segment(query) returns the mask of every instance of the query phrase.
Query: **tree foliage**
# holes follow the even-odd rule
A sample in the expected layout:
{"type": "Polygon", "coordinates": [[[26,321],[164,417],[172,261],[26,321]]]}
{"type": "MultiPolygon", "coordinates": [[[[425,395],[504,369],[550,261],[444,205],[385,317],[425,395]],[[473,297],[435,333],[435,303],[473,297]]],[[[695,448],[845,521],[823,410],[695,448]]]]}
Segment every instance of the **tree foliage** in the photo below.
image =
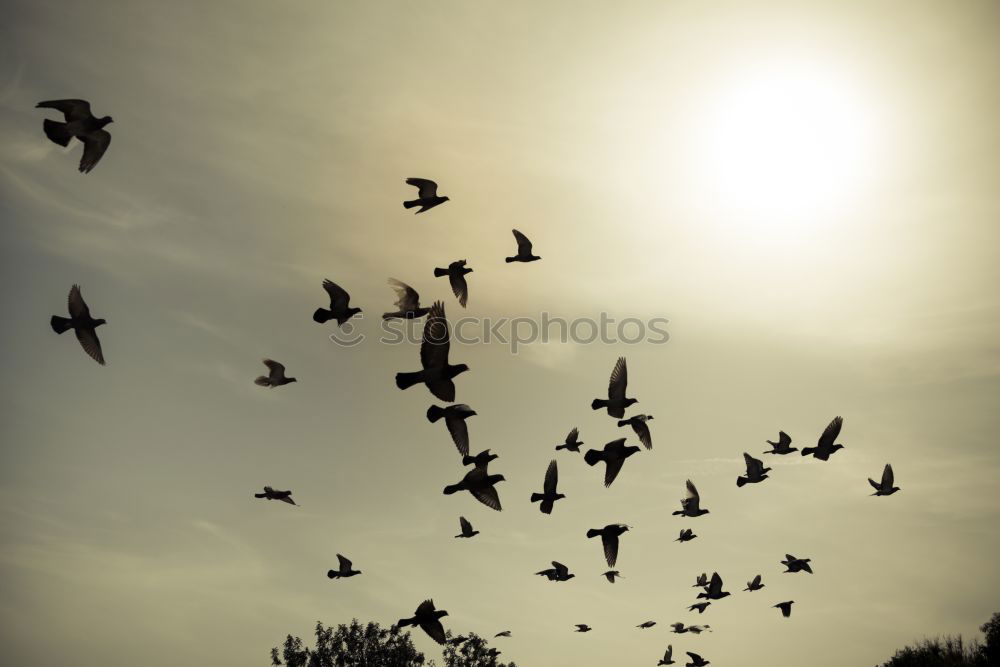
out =
{"type": "Polygon", "coordinates": [[[272,665],[284,665],[293,667],[433,667],[433,661],[426,662],[423,654],[416,650],[408,632],[400,633],[396,627],[385,629],[373,621],[363,626],[354,618],[349,625],[341,624],[334,629],[317,622],[315,630],[315,648],[308,648],[300,638],[288,635],[282,647],[276,647],[271,650],[272,665]]]}
{"type": "Polygon", "coordinates": [[[489,648],[487,641],[473,632],[463,636],[467,639],[459,644],[454,644],[450,641],[452,637],[448,636],[449,641],[445,647],[443,656],[445,667],[516,667],[515,662],[503,663],[498,660],[499,651],[489,648]]]}
{"type": "Polygon", "coordinates": [[[996,613],[980,628],[985,636],[985,644],[981,644],[976,640],[966,644],[961,636],[926,639],[912,646],[905,647],[897,652],[891,659],[880,667],[995,667],[1000,664],[1000,613],[996,613]]]}

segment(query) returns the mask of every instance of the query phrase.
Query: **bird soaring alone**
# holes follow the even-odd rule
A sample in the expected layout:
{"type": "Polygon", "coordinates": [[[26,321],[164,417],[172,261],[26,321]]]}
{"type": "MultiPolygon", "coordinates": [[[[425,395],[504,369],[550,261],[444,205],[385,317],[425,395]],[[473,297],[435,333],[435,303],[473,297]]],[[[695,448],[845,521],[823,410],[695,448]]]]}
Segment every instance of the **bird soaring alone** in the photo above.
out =
{"type": "Polygon", "coordinates": [[[471,538],[480,533],[478,530],[474,530],[471,524],[464,516],[460,516],[460,525],[461,533],[454,538],[471,538]]]}
{"type": "Polygon", "coordinates": [[[489,463],[499,457],[488,449],[486,449],[473,456],[467,455],[463,457],[463,466],[473,465],[478,468],[486,469],[489,463]]]}
{"type": "Polygon", "coordinates": [[[751,592],[762,589],[765,585],[760,582],[762,578],[760,574],[757,574],[752,581],[747,583],[747,588],[743,590],[751,592]]]}
{"type": "Polygon", "coordinates": [[[435,641],[439,644],[444,644],[446,640],[444,629],[439,619],[448,615],[447,611],[436,609],[432,600],[428,599],[421,603],[417,608],[412,618],[401,619],[396,623],[397,627],[418,626],[422,629],[435,641]]]}
{"type": "Polygon", "coordinates": [[[565,495],[557,492],[558,474],[557,463],[554,458],[548,466],[545,474],[542,493],[532,493],[530,499],[532,503],[536,502],[540,502],[540,512],[547,514],[551,514],[553,507],[555,501],[566,497],[565,495]]]}
{"type": "Polygon", "coordinates": [[[650,431],[647,422],[655,418],[651,415],[636,415],[629,419],[617,421],[619,427],[630,425],[642,444],[648,450],[652,448],[652,443],[650,431]]]}
{"type": "Polygon", "coordinates": [[[478,414],[466,404],[456,404],[442,408],[433,404],[426,413],[428,419],[432,424],[444,417],[446,426],[459,453],[465,456],[469,454],[469,437],[468,430],[465,420],[469,417],[478,414]]]}
{"type": "Polygon", "coordinates": [[[419,214],[450,200],[448,196],[437,196],[437,190],[438,186],[436,182],[428,179],[411,177],[406,179],[406,183],[418,188],[418,199],[403,202],[404,208],[408,209],[420,206],[420,209],[415,213],[419,214]]]}
{"type": "Polygon", "coordinates": [[[880,484],[869,478],[868,480],[870,484],[876,491],[872,496],[886,496],[891,495],[899,490],[899,487],[894,486],[894,475],[893,470],[890,464],[885,464],[880,484]]]}
{"type": "Polygon", "coordinates": [[[576,576],[568,571],[568,567],[556,561],[552,561],[552,567],[535,573],[537,575],[546,577],[550,581],[555,581],[560,582],[567,581],[576,576]]]}
{"type": "Polygon", "coordinates": [[[665,665],[671,665],[675,663],[672,658],[672,645],[668,645],[663,657],[657,664],[658,667],[665,665]]]}
{"type": "Polygon", "coordinates": [[[608,400],[594,399],[591,406],[594,411],[605,407],[610,416],[620,419],[624,416],[624,409],[638,402],[635,398],[626,398],[627,384],[627,367],[625,357],[619,357],[610,377],[608,389],[608,400]]]}
{"type": "Polygon", "coordinates": [[[321,324],[335,318],[340,327],[353,316],[362,312],[360,308],[349,307],[350,295],[341,287],[328,279],[324,279],[322,286],[328,294],[330,302],[329,309],[317,308],[312,316],[314,321],[321,324]]]}
{"type": "Polygon", "coordinates": [[[782,615],[786,618],[790,617],[792,604],[794,604],[794,601],[786,601],[774,605],[774,608],[780,608],[782,615]]]}
{"type": "Polygon", "coordinates": [[[297,378],[285,376],[285,366],[280,363],[270,359],[265,359],[261,362],[266,365],[270,373],[266,376],[258,376],[254,382],[257,385],[272,388],[284,385],[290,383],[297,382],[297,378]]]}
{"type": "Polygon", "coordinates": [[[772,450],[763,452],[765,454],[786,455],[798,450],[794,447],[790,447],[792,440],[784,431],[779,431],[779,438],[778,442],[767,440],[766,442],[772,446],[772,450]]]}
{"type": "Polygon", "coordinates": [[[601,537],[604,552],[607,563],[609,567],[614,567],[616,562],[619,548],[619,538],[623,533],[628,531],[630,527],[624,524],[610,524],[598,529],[589,529],[586,534],[587,538],[592,538],[597,536],[601,537]]]}
{"type": "Polygon", "coordinates": [[[806,558],[806,559],[797,558],[790,554],[786,554],[785,560],[781,561],[787,568],[783,573],[794,573],[804,571],[812,574],[813,572],[809,564],[811,559],[806,558]]]}
{"type": "Polygon", "coordinates": [[[708,577],[707,573],[702,573],[696,577],[696,583],[691,587],[698,587],[705,588],[708,584],[708,577]]]}
{"type": "Polygon", "coordinates": [[[711,601],[704,601],[706,602],[696,603],[688,607],[688,611],[693,611],[697,610],[699,614],[703,613],[707,607],[711,605],[711,601]]]}
{"type": "Polygon", "coordinates": [[[328,570],[327,574],[328,578],[333,579],[348,578],[356,575],[361,574],[361,570],[352,570],[352,562],[341,554],[337,554],[339,564],[336,570],[328,570]]]}
{"type": "Polygon", "coordinates": [[[423,331],[420,357],[423,370],[414,372],[399,372],[395,377],[397,387],[404,390],[418,383],[424,383],[434,396],[446,402],[453,402],[455,398],[455,386],[452,380],[457,375],[470,369],[465,364],[451,365],[448,360],[450,346],[449,327],[446,317],[443,303],[439,301],[432,306],[423,331]]]}
{"type": "Polygon", "coordinates": [[[626,459],[640,450],[639,446],[625,446],[625,437],[606,444],[602,450],[591,449],[586,452],[584,459],[588,465],[593,466],[602,461],[606,464],[604,486],[609,488],[618,475],[626,459]]]}
{"type": "Polygon", "coordinates": [[[576,628],[575,632],[585,633],[590,631],[593,629],[589,625],[585,624],[576,624],[576,628]]]}
{"type": "Polygon", "coordinates": [[[422,317],[428,313],[430,308],[420,306],[418,292],[408,285],[394,278],[389,278],[388,282],[396,292],[397,296],[397,300],[394,305],[399,309],[395,312],[387,312],[383,314],[383,319],[387,320],[392,318],[409,319],[416,319],[422,317]]]}
{"type": "Polygon", "coordinates": [[[690,541],[696,538],[698,536],[693,533],[693,529],[688,528],[680,530],[679,537],[674,541],[683,542],[690,541]]]}
{"type": "Polygon", "coordinates": [[[447,268],[434,268],[434,276],[439,277],[448,276],[450,285],[461,306],[466,308],[468,297],[468,286],[465,277],[466,274],[473,272],[473,269],[466,267],[467,261],[466,259],[451,262],[447,268]]]}
{"type": "Polygon", "coordinates": [[[494,638],[507,638],[511,637],[512,633],[510,630],[504,630],[494,635],[494,638]]]}
{"type": "Polygon", "coordinates": [[[501,511],[501,503],[495,484],[501,481],[506,481],[502,474],[489,475],[485,468],[474,467],[458,483],[446,486],[442,492],[446,495],[450,495],[462,490],[467,491],[483,504],[497,511],[501,511]]]}
{"type": "Polygon", "coordinates": [[[744,456],[746,468],[746,475],[737,477],[737,486],[741,487],[748,483],[758,483],[768,478],[767,472],[772,469],[768,467],[764,467],[762,460],[759,460],[744,452],[744,456]]]}
{"type": "Polygon", "coordinates": [[[259,499],[278,500],[294,506],[298,506],[292,498],[292,491],[277,491],[269,486],[263,486],[263,493],[255,493],[254,497],[259,499]]]}
{"type": "Polygon", "coordinates": [[[100,365],[105,365],[101,344],[96,332],[97,327],[106,323],[106,319],[96,319],[91,317],[89,308],[82,296],[79,285],[74,284],[69,291],[68,300],[68,308],[69,318],[53,315],[50,320],[51,327],[57,334],[61,334],[70,329],[74,329],[75,334],[83,350],[100,365]]]}
{"type": "Polygon", "coordinates": [[[557,451],[563,449],[578,453],[580,450],[580,446],[584,444],[583,442],[579,441],[579,430],[575,426],[566,437],[564,443],[556,446],[555,448],[557,451]]]}
{"type": "Polygon", "coordinates": [[[519,262],[530,262],[542,259],[532,254],[532,243],[524,234],[514,228],[512,231],[517,243],[518,249],[516,256],[505,257],[506,263],[519,262]]]}
{"type": "Polygon", "coordinates": [[[102,128],[114,121],[110,115],[98,118],[92,115],[89,102],[79,99],[58,100],[44,101],[37,104],[35,108],[48,108],[63,112],[65,123],[44,118],[43,128],[46,135],[52,142],[64,147],[68,145],[70,140],[75,137],[84,144],[84,150],[79,166],[80,173],[89,173],[100,160],[111,142],[111,134],[102,128]]]}
{"type": "Polygon", "coordinates": [[[823,461],[827,461],[832,454],[844,446],[835,442],[840,433],[843,423],[843,418],[837,415],[826,428],[820,437],[816,447],[808,448],[810,447],[803,448],[801,452],[803,456],[812,454],[814,457],[823,461]]]}
{"type": "Polygon", "coordinates": [[[697,599],[719,600],[732,594],[723,590],[723,583],[722,579],[718,573],[714,572],[709,582],[708,586],[705,587],[705,591],[697,595],[697,599]]]}
{"type": "Polygon", "coordinates": [[[642,623],[636,626],[638,628],[643,629],[647,629],[652,627],[656,625],[655,621],[650,620],[642,623]]]}
{"type": "Polygon", "coordinates": [[[689,657],[691,661],[686,663],[685,667],[704,667],[710,663],[710,661],[705,660],[699,655],[695,653],[689,652],[685,652],[689,657]]]}
{"type": "Polygon", "coordinates": [[[625,578],[616,570],[609,570],[602,574],[608,581],[610,583],[614,584],[617,577],[618,578],[625,578]]]}
{"type": "Polygon", "coordinates": [[[687,494],[685,498],[681,500],[682,509],[678,511],[674,511],[672,515],[680,515],[688,517],[697,517],[709,513],[709,510],[700,508],[700,496],[694,484],[690,480],[686,480],[686,486],[687,494]]]}

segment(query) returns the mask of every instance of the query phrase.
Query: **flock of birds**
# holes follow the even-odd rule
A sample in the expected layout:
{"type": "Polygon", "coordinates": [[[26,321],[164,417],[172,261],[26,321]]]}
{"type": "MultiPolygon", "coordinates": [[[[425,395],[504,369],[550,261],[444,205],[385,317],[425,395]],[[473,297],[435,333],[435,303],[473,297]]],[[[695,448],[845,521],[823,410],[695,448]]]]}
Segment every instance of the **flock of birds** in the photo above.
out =
{"type": "MultiPolygon", "coordinates": [[[[505,480],[503,475],[489,473],[489,464],[499,456],[488,449],[471,456],[467,419],[477,414],[468,405],[455,403],[455,377],[469,370],[468,365],[449,363],[449,328],[443,301],[436,301],[429,307],[420,306],[420,295],[407,284],[390,277],[389,283],[396,293],[395,311],[384,312],[383,318],[417,319],[426,317],[420,350],[420,370],[396,373],[395,382],[401,391],[422,383],[434,397],[452,405],[430,405],[425,416],[432,423],[443,421],[465,467],[471,467],[457,482],[443,487],[446,496],[466,491],[479,502],[496,511],[502,510],[497,484],[505,480]]],[[[74,136],[85,145],[79,169],[84,174],[95,168],[110,144],[111,136],[104,128],[113,121],[110,116],[95,118],[85,100],[70,99],[41,102],[36,107],[62,111],[66,122],[45,119],[42,126],[48,139],[65,148],[74,136]]],[[[621,427],[629,426],[644,449],[651,450],[653,445],[649,424],[654,416],[640,413],[625,419],[625,411],[639,401],[627,396],[628,373],[626,359],[621,356],[613,366],[606,397],[593,399],[591,409],[604,410],[621,427]]],[[[58,335],[72,329],[84,351],[100,365],[106,364],[96,329],[107,321],[92,317],[78,285],[73,285],[68,295],[68,317],[53,315],[49,324],[58,335]]],[[[627,459],[642,450],[622,437],[584,453],[583,460],[589,467],[604,463],[604,486],[609,487],[617,479],[627,459]]],[[[398,620],[396,627],[418,626],[438,644],[459,644],[468,639],[460,635],[449,638],[440,620],[449,612],[437,609],[430,598],[419,604],[411,617],[398,620]]],[[[316,309],[312,319],[321,325],[334,319],[340,327],[362,310],[350,305],[350,293],[328,279],[322,285],[329,298],[329,307],[316,309]]],[[[627,524],[611,524],[586,531],[586,538],[599,537],[608,570],[601,574],[612,584],[622,575],[615,568],[622,536],[631,529],[627,524]]],[[[693,587],[702,589],[688,611],[703,614],[709,606],[731,595],[725,590],[721,575],[700,573],[693,587]]],[[[551,515],[556,502],[567,497],[558,491],[558,462],[554,457],[545,470],[541,492],[531,493],[530,503],[538,503],[540,512],[551,515]]],[[[803,448],[800,453],[825,462],[844,445],[837,443],[844,421],[837,415],[819,436],[816,446],[803,448]]],[[[465,308],[469,295],[466,275],[473,271],[464,259],[433,270],[434,277],[446,277],[459,304],[465,308]]],[[[436,182],[422,178],[407,178],[406,183],[418,188],[418,197],[402,205],[421,214],[450,200],[438,194],[436,182]]],[[[279,361],[264,359],[268,373],[253,380],[257,386],[276,388],[296,381],[279,361]]],[[[736,478],[737,487],[766,481],[771,471],[762,460],[744,452],[746,472],[736,478]]],[[[675,515],[694,519],[708,513],[692,480],[686,480],[686,495],[675,515]]],[[[515,228],[516,254],[505,258],[506,263],[538,261],[529,239],[515,228]]],[[[868,478],[876,496],[887,496],[897,492],[891,465],[886,464],[880,482],[868,478]]],[[[553,560],[550,567],[534,573],[552,582],[565,582],[575,577],[564,564],[553,560]]],[[[329,579],[344,579],[362,574],[347,557],[337,553],[338,567],[327,572],[329,579]]],[[[763,454],[783,456],[798,451],[789,435],[780,430],[777,441],[766,441],[772,448],[763,454]]],[[[254,498],[279,501],[297,506],[291,491],[265,486],[254,498]]],[[[809,559],[787,554],[782,562],[786,573],[813,572],[809,559]]],[[[554,450],[580,454],[583,443],[575,427],[554,450]]],[[[673,634],[698,634],[712,629],[710,625],[689,625],[679,622],[671,624],[673,634]]],[[[458,538],[470,539],[481,533],[462,515],[458,538]]],[[[702,667],[710,663],[695,652],[688,652],[686,667],[702,667]]],[[[742,590],[751,593],[765,588],[759,573],[742,590]]],[[[772,605],[786,618],[790,617],[793,599],[772,605]]],[[[698,537],[690,528],[684,528],[675,541],[685,543],[698,537]]],[[[674,665],[672,644],[668,646],[658,665],[674,665]]],[[[577,633],[589,633],[593,628],[585,623],[575,625],[577,633]]],[[[658,624],[650,619],[635,627],[645,630],[658,624]]],[[[510,629],[495,634],[496,638],[511,637],[510,629]]],[[[489,654],[500,655],[494,647],[489,654]]]]}

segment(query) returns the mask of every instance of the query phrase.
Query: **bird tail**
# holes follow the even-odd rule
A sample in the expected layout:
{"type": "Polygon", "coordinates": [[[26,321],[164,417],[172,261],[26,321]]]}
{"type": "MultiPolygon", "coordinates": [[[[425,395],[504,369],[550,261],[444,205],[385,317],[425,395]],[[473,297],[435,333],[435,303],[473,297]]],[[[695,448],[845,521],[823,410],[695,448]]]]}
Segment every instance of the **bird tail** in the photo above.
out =
{"type": "Polygon", "coordinates": [[[555,450],[558,451],[564,449],[569,449],[569,445],[566,444],[556,445],[555,450]]]}
{"type": "Polygon", "coordinates": [[[588,450],[584,456],[584,460],[588,465],[593,466],[602,460],[600,451],[591,449],[592,450],[588,450]]]}
{"type": "Polygon", "coordinates": [[[541,503],[540,509],[542,513],[547,514],[551,514],[553,507],[553,503],[550,501],[546,501],[541,503]]]}
{"type": "Polygon", "coordinates": [[[544,499],[544,494],[536,493],[532,493],[530,499],[531,503],[538,502],[544,499]]]}
{"type": "Polygon", "coordinates": [[[396,626],[400,628],[410,626],[415,626],[417,623],[413,617],[409,619],[401,619],[397,622],[396,626]]]}
{"type": "Polygon", "coordinates": [[[455,493],[461,490],[461,484],[451,484],[444,487],[443,492],[446,495],[450,495],[455,493]]]}
{"type": "Polygon", "coordinates": [[[598,410],[608,405],[608,401],[600,399],[594,399],[591,405],[593,410],[598,410]]]}
{"type": "Polygon", "coordinates": [[[601,531],[598,529],[589,529],[587,532],[587,536],[588,538],[592,538],[601,535],[601,531]]]}
{"type": "Polygon", "coordinates": [[[740,487],[744,486],[747,482],[747,478],[740,475],[737,479],[737,486],[740,487]]]}
{"type": "Polygon", "coordinates": [[[422,202],[419,200],[412,200],[408,201],[403,201],[403,205],[405,209],[410,209],[419,206],[422,202]]]}
{"type": "Polygon", "coordinates": [[[54,332],[60,335],[72,327],[70,319],[53,315],[50,320],[50,324],[54,332]]]}
{"type": "Polygon", "coordinates": [[[444,409],[436,405],[432,405],[432,406],[428,408],[426,415],[428,420],[432,423],[435,423],[443,417],[445,413],[444,409]]]}
{"type": "Polygon", "coordinates": [[[396,374],[395,378],[396,384],[399,389],[404,390],[422,381],[422,372],[401,372],[396,374]]]}
{"type": "Polygon", "coordinates": [[[806,456],[812,454],[817,448],[808,447],[801,449],[802,456],[806,456]]]}
{"type": "Polygon", "coordinates": [[[270,379],[266,376],[258,376],[254,381],[255,384],[259,386],[263,386],[267,387],[271,386],[270,379]]]}
{"type": "Polygon", "coordinates": [[[67,146],[73,135],[67,129],[67,123],[56,121],[46,118],[43,122],[43,128],[46,135],[53,142],[63,147],[67,146]]]}
{"type": "Polygon", "coordinates": [[[448,269],[436,268],[434,270],[434,276],[436,277],[440,277],[447,276],[448,274],[448,269]]]}
{"type": "Polygon", "coordinates": [[[628,424],[629,424],[629,420],[618,420],[617,425],[620,427],[624,426],[628,424]]]}
{"type": "Polygon", "coordinates": [[[385,312],[382,316],[383,321],[384,320],[388,320],[398,318],[400,317],[400,313],[389,312],[385,312]]]}
{"type": "Polygon", "coordinates": [[[515,257],[506,257],[505,260],[506,263],[511,263],[517,261],[517,258],[515,257]]]}
{"type": "Polygon", "coordinates": [[[266,498],[268,494],[264,493],[255,493],[254,496],[256,498],[266,498]]]}
{"type": "Polygon", "coordinates": [[[323,308],[318,308],[314,313],[312,317],[314,321],[321,324],[333,319],[333,315],[331,311],[323,308]]]}

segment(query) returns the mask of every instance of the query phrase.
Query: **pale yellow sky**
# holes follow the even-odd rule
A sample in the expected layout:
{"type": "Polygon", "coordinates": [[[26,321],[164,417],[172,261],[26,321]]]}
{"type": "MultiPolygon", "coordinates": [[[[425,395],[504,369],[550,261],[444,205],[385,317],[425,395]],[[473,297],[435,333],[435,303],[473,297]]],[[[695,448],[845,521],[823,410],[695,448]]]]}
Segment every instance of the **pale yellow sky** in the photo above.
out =
{"type": "MultiPolygon", "coordinates": [[[[993,2],[479,2],[445,3],[55,2],[10,0],[0,32],[0,266],[6,379],[0,451],[0,630],[7,660],[17,665],[260,665],[287,633],[308,636],[314,622],[395,621],[432,596],[455,632],[514,633],[495,644],[520,665],[655,664],[668,642],[725,666],[876,664],[913,638],[947,632],[970,634],[996,609],[1000,458],[995,445],[1000,360],[997,249],[1000,245],[1000,8],[993,2]],[[323,301],[322,278],[343,284],[366,313],[360,329],[371,335],[392,303],[389,275],[413,284],[427,302],[441,297],[450,316],[666,317],[671,338],[666,345],[548,344],[512,355],[501,345],[457,346],[451,356],[473,370],[457,379],[459,401],[472,405],[471,447],[500,453],[502,514],[440,489],[463,474],[443,427],[426,423],[427,391],[395,389],[393,373],[417,368],[417,349],[375,343],[339,349],[308,316],[323,301]],[[634,456],[610,490],[578,457],[559,453],[561,500],[549,518],[528,502],[559,442],[574,424],[589,448],[625,434],[590,408],[619,354],[629,358],[630,394],[653,416],[654,449],[634,456]],[[44,139],[38,100],[82,96],[114,119],[112,147],[91,175],[76,173],[79,146],[65,152],[44,139]],[[781,428],[807,446],[836,414],[844,415],[843,449],[826,464],[793,456],[777,462],[767,483],[736,490],[742,451],[761,452],[781,428]],[[45,324],[75,282],[101,318],[106,369],[45,324]],[[620,521],[635,526],[622,540],[619,584],[607,585],[599,547],[585,530],[620,521]],[[435,178],[452,201],[417,218],[402,209],[407,175],[435,178]],[[695,574],[719,570],[734,594],[699,617],[688,612],[695,574]],[[461,257],[474,266],[466,314],[431,269],[461,257]],[[299,383],[270,392],[252,385],[264,355],[282,360],[299,383]],[[671,516],[689,476],[712,514],[690,523],[671,516]],[[542,262],[507,266],[514,226],[529,235],[542,262]],[[866,480],[891,461],[901,493],[872,499],[866,480]],[[251,499],[263,484],[293,489],[301,509],[251,499]],[[531,575],[556,558],[578,577],[556,586],[531,575]],[[335,583],[324,576],[340,551],[365,574],[335,583]],[[785,552],[813,558],[815,575],[779,575],[785,552]],[[665,626],[678,620],[710,623],[714,634],[677,637],[665,626]],[[483,534],[455,541],[461,514],[483,534]],[[797,602],[787,621],[769,606],[788,598],[797,602]],[[739,592],[759,572],[767,588],[753,595],[739,592]],[[700,536],[688,545],[672,542],[685,525],[700,536]]],[[[440,662],[439,648],[420,634],[417,646],[440,662]]]]}

